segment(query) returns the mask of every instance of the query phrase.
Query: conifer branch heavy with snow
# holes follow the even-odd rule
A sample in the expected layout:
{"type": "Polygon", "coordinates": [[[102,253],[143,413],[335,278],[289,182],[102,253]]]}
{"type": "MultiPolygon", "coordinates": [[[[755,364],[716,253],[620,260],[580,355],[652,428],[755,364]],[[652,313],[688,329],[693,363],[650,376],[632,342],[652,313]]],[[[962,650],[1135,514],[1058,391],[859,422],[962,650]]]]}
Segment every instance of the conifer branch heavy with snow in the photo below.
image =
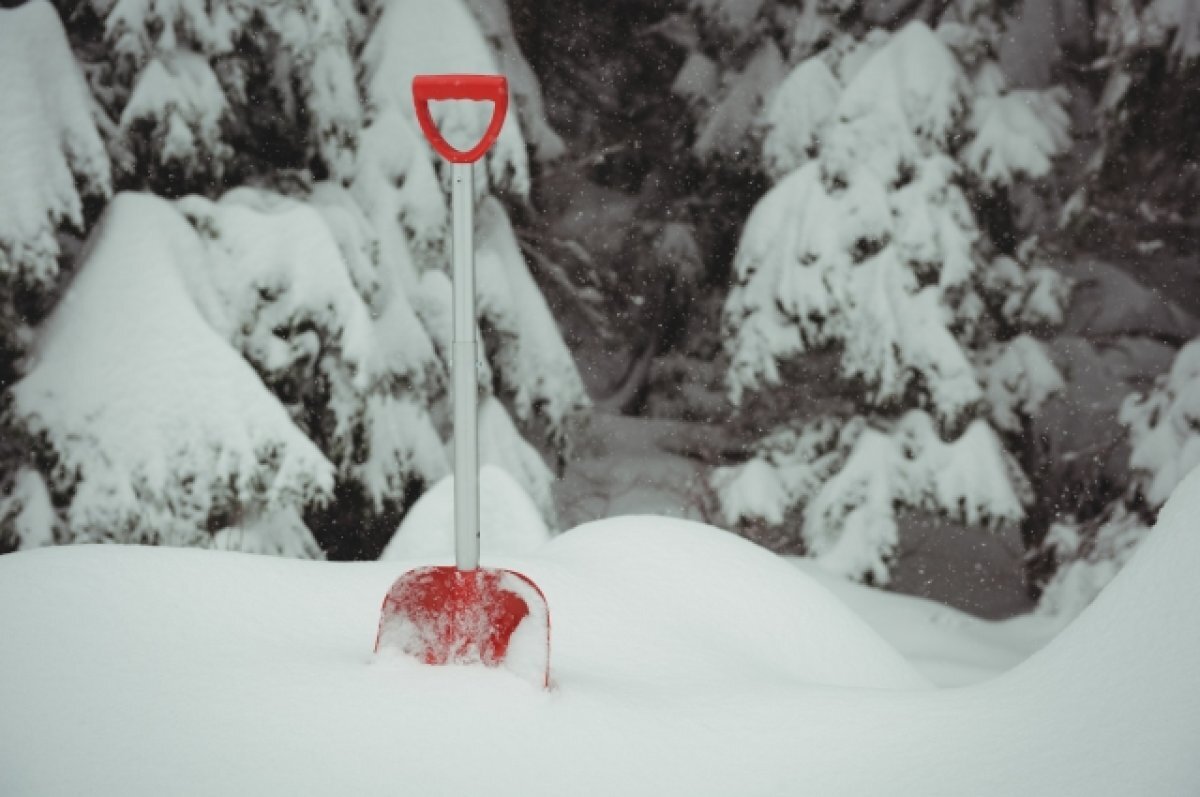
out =
{"type": "Polygon", "coordinates": [[[38,0],[14,9],[0,9],[0,95],[5,103],[0,118],[0,266],[0,345],[6,348],[23,345],[28,337],[22,315],[14,305],[17,295],[25,291],[43,296],[57,285],[60,273],[60,247],[55,235],[64,227],[83,228],[83,198],[105,199],[111,192],[110,163],[92,115],[92,102],[82,74],[71,53],[65,33],[51,4],[38,0]]]}
{"type": "Polygon", "coordinates": [[[1021,521],[1030,498],[1028,484],[997,430],[1011,432],[1063,383],[1037,341],[1020,330],[1060,318],[1067,285],[1052,272],[995,255],[967,200],[967,186],[1000,186],[1046,173],[1069,139],[1058,93],[1009,92],[994,62],[979,58],[978,32],[960,20],[944,22],[937,32],[916,21],[891,34],[876,30],[858,39],[844,36],[802,62],[782,81],[761,115],[763,167],[776,181],[746,223],[735,264],[735,285],[725,305],[730,394],[738,402],[748,392],[780,388],[782,363],[826,348],[840,351],[840,372],[859,396],[860,415],[848,421],[825,419],[763,442],[750,463],[717,471],[714,479],[729,523],[755,519],[779,525],[793,508],[804,507],[802,538],[806,550],[835,572],[885,583],[898,540],[896,509],[900,506],[940,513],[964,524],[987,526],[1021,521]]]}

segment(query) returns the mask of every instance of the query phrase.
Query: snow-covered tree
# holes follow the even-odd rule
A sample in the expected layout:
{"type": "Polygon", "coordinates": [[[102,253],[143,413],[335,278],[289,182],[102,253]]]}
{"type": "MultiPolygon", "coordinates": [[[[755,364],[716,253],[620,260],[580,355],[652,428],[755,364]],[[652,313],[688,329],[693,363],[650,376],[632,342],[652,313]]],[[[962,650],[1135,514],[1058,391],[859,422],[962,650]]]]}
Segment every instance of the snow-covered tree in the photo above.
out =
{"type": "Polygon", "coordinates": [[[117,134],[112,144],[125,177],[132,182],[151,184],[174,193],[220,177],[238,157],[256,156],[293,165],[316,165],[338,176],[350,171],[362,118],[352,54],[365,30],[365,15],[350,1],[301,0],[288,3],[199,2],[195,0],[92,0],[91,7],[103,21],[105,56],[91,70],[98,98],[116,122],[117,134]]]}
{"type": "Polygon", "coordinates": [[[837,573],[884,582],[898,541],[896,510],[902,506],[944,514],[966,524],[1018,523],[1030,498],[1028,484],[1004,440],[1062,381],[1036,339],[1021,332],[1060,322],[1069,287],[1054,271],[1036,264],[1032,246],[1018,258],[999,255],[980,227],[968,195],[1045,174],[1068,141],[1068,120],[1058,94],[1010,90],[993,57],[994,15],[983,3],[963,3],[934,30],[917,20],[892,33],[877,28],[860,37],[836,36],[819,53],[803,60],[780,83],[761,113],[763,167],[776,183],[750,214],[735,261],[735,285],[725,305],[730,393],[739,402],[747,392],[777,389],[783,379],[781,367],[801,356],[828,348],[839,352],[840,373],[858,398],[850,418],[821,418],[767,437],[748,464],[720,470],[713,476],[728,522],[783,523],[787,512],[803,506],[802,540],[807,550],[837,573]]]}
{"type": "Polygon", "coordinates": [[[255,548],[298,554],[318,551],[298,515],[307,503],[327,499],[333,491],[333,468],[317,447],[303,435],[251,367],[204,314],[229,311],[192,297],[214,291],[201,239],[169,202],[147,195],[121,194],[112,202],[94,234],[91,252],[58,308],[40,329],[30,357],[34,365],[11,392],[8,422],[26,438],[43,442],[17,475],[14,491],[4,500],[8,515],[17,510],[26,520],[16,526],[22,544],[77,540],[196,544],[233,527],[255,535],[255,548]],[[253,533],[266,525],[270,543],[253,533]],[[28,519],[35,508],[40,525],[28,519]]]}
{"type": "Polygon", "coordinates": [[[1062,523],[1052,529],[1044,545],[1061,566],[1045,587],[1039,608],[1050,613],[1074,614],[1084,609],[1129,559],[1154,524],[1160,509],[1183,479],[1200,464],[1200,341],[1192,341],[1180,351],[1170,371],[1149,392],[1129,396],[1121,410],[1120,421],[1128,431],[1131,450],[1129,464],[1132,479],[1124,497],[1112,504],[1101,516],[1084,523],[1062,523]]]}
{"type": "Polygon", "coordinates": [[[110,164],[92,114],[92,101],[57,14],[48,2],[35,1],[13,9],[0,9],[0,98],[4,99],[0,120],[0,263],[0,342],[1,374],[7,370],[10,353],[19,352],[29,341],[28,317],[41,315],[42,304],[59,283],[61,252],[56,234],[66,225],[80,230],[84,223],[84,198],[105,199],[111,191],[110,164]]]}
{"type": "MultiPolygon", "coordinates": [[[[118,0],[91,6],[104,23],[105,48],[88,48],[86,69],[121,184],[143,186],[171,195],[205,189],[170,201],[147,194],[119,193],[91,234],[64,300],[35,334],[19,380],[3,400],[4,458],[0,538],[21,546],[83,539],[212,545],[295,555],[318,555],[321,543],[340,556],[377,554],[420,492],[447,473],[450,300],[447,195],[440,162],[417,131],[408,88],[415,73],[457,71],[496,72],[498,59],[466,4],[449,0],[434,14],[417,0],[393,0],[365,9],[350,3],[241,4],[118,0]]],[[[587,405],[582,383],[516,242],[501,196],[525,197],[529,182],[526,148],[518,116],[511,114],[478,182],[479,318],[488,361],[480,377],[483,460],[506,467],[551,519],[550,470],[522,435],[540,433],[562,456],[570,421],[587,405]]],[[[84,110],[63,118],[79,127],[93,106],[52,8],[36,2],[40,23],[56,31],[62,46],[25,54],[31,62],[51,57],[66,86],[84,110]]],[[[491,111],[476,104],[440,104],[434,114],[451,141],[478,139],[491,111]]],[[[519,117],[540,120],[540,146],[554,148],[536,102],[526,101],[519,117]]],[[[108,190],[107,172],[78,168],[80,185],[108,190]]],[[[43,211],[47,230],[80,204],[71,182],[73,203],[43,211]]],[[[485,3],[495,34],[503,40],[507,10],[485,3]]],[[[74,152],[66,142],[51,169],[57,180],[74,152]]],[[[95,160],[108,164],[96,127],[88,126],[95,160]]],[[[536,97],[536,82],[525,74],[520,91],[536,97]]],[[[521,58],[509,40],[506,62],[521,58]]]]}

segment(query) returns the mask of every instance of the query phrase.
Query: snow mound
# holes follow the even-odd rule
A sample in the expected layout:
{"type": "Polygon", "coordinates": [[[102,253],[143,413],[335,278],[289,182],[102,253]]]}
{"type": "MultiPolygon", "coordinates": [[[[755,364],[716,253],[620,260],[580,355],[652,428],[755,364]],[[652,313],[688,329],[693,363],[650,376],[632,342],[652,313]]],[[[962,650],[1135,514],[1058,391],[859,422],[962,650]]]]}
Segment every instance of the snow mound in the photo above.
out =
{"type": "MultiPolygon", "coordinates": [[[[504,469],[493,465],[484,465],[480,471],[480,534],[481,554],[485,564],[494,553],[519,554],[534,550],[550,539],[550,533],[537,506],[513,476],[504,469]]],[[[380,560],[428,559],[449,562],[454,558],[454,477],[448,475],[426,492],[408,512],[396,533],[381,555],[380,560]]]]}
{"type": "Polygon", "coordinates": [[[121,793],[456,794],[487,784],[496,795],[747,795],[810,794],[1009,797],[1014,794],[1096,795],[1189,795],[1200,791],[1194,744],[1200,735],[1200,694],[1195,686],[1200,640],[1194,632],[1194,573],[1200,565],[1200,540],[1191,521],[1200,510],[1200,473],[1190,476],[1164,511],[1159,526],[1105,593],[1051,644],[1006,675],[975,687],[932,691],[895,652],[828,591],[783,561],[730,535],[691,523],[654,518],[619,518],[578,528],[529,555],[499,563],[527,574],[544,590],[552,613],[555,692],[544,692],[505,672],[373,660],[371,653],[381,599],[404,563],[338,565],[190,550],[102,547],[48,549],[0,557],[0,672],[0,766],[5,794],[121,793]]]}

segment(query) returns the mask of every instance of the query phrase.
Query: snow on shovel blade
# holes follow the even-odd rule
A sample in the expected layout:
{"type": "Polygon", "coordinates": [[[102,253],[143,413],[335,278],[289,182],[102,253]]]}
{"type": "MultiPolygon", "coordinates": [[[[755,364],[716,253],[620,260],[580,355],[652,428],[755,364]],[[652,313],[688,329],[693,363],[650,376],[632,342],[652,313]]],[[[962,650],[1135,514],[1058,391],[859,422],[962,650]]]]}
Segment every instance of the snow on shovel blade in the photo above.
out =
{"type": "Polygon", "coordinates": [[[460,570],[452,566],[418,568],[404,574],[393,584],[384,600],[375,650],[396,649],[432,665],[477,664],[493,667],[503,664],[540,680],[543,686],[549,687],[549,610],[541,590],[526,576],[509,570],[486,568],[460,570]]]}

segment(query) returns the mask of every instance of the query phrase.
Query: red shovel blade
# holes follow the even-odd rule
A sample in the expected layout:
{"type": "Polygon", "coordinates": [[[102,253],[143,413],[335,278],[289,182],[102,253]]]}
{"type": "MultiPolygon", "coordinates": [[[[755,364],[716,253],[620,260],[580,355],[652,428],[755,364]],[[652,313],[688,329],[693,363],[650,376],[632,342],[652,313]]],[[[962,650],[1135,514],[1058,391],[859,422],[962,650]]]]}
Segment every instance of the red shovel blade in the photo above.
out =
{"type": "Polygon", "coordinates": [[[545,687],[549,685],[549,610],[541,590],[526,576],[509,570],[486,568],[464,571],[451,566],[421,568],[407,572],[394,583],[384,599],[375,650],[396,649],[432,665],[481,663],[493,668],[506,661],[514,634],[522,623],[528,624],[526,638],[534,641],[534,654],[545,687]]]}

